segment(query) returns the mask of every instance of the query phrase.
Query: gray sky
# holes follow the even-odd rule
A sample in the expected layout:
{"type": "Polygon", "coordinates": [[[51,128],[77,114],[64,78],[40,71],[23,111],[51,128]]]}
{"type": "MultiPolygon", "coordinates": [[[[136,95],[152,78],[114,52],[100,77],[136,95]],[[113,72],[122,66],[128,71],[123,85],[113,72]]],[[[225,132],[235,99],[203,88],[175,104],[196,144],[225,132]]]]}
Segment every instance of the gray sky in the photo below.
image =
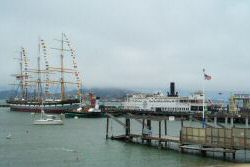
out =
{"type": "Polygon", "coordinates": [[[60,36],[60,32],[65,32],[71,40],[73,45],[77,50],[78,62],[85,87],[119,87],[123,88],[142,87],[168,87],[170,81],[176,81],[179,88],[193,90],[202,88],[202,67],[206,68],[208,74],[212,75],[212,80],[205,83],[206,90],[250,90],[250,79],[249,75],[250,63],[250,0],[244,0],[126,0],[122,1],[118,0],[45,0],[38,1],[34,0],[0,0],[0,7],[0,59],[0,71],[1,79],[0,86],[4,87],[13,80],[9,75],[17,71],[17,65],[13,58],[17,56],[20,46],[27,48],[30,57],[35,60],[37,53],[38,37],[40,36],[49,41],[60,36]]]}

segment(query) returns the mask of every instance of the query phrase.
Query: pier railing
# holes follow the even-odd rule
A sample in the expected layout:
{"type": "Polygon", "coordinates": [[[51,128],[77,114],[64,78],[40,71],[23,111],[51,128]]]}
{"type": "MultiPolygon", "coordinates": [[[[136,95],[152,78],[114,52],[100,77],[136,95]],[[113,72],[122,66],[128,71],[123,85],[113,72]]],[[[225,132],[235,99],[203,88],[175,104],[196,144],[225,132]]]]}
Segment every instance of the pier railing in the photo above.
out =
{"type": "Polygon", "coordinates": [[[229,149],[243,149],[250,150],[250,129],[246,128],[230,128],[232,129],[224,128],[202,128],[186,127],[182,127],[181,132],[181,143],[184,144],[199,144],[204,146],[213,147],[219,147],[229,149]]]}

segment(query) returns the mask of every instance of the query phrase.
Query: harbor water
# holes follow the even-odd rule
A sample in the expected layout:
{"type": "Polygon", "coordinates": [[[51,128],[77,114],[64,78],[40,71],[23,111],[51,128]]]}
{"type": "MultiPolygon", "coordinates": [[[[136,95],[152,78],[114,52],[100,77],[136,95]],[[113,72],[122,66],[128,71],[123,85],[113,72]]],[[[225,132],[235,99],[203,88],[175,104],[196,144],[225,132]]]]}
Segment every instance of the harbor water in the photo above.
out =
{"type": "MultiPolygon", "coordinates": [[[[187,154],[182,154],[177,151],[158,149],[156,148],[110,140],[106,140],[105,137],[106,119],[102,118],[92,119],[88,118],[84,119],[65,119],[65,124],[62,126],[40,126],[32,125],[33,116],[29,113],[10,112],[8,108],[0,108],[0,167],[7,167],[72,167],[76,166],[87,167],[134,167],[150,167],[154,166],[161,167],[161,166],[174,167],[223,166],[249,166],[246,164],[237,164],[220,160],[187,154]]],[[[179,122],[171,122],[168,129],[169,133],[175,133],[179,126],[179,122]]],[[[123,129],[115,129],[114,126],[119,127],[115,122],[111,122],[110,135],[123,132],[123,129]]]]}

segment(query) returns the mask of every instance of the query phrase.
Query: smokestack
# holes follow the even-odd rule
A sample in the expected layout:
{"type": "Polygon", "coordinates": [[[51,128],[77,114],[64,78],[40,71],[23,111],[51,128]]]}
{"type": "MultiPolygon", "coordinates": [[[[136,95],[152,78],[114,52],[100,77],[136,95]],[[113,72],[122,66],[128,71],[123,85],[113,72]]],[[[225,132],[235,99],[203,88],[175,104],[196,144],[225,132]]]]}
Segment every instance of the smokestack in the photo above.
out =
{"type": "Polygon", "coordinates": [[[175,96],[175,84],[176,83],[172,82],[170,84],[170,96],[175,96]]]}
{"type": "Polygon", "coordinates": [[[175,92],[175,82],[170,82],[170,93],[168,93],[168,96],[171,97],[177,97],[178,96],[178,92],[175,92]]]}

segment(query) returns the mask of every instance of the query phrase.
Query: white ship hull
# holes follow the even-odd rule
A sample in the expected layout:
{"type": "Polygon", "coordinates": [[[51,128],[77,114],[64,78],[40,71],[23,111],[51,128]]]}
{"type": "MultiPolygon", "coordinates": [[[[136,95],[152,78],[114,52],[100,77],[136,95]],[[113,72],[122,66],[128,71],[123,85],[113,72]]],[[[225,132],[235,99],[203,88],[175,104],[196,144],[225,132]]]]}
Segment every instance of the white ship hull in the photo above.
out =
{"type": "Polygon", "coordinates": [[[38,120],[35,120],[33,123],[33,125],[63,125],[63,121],[61,120],[47,119],[42,119],[38,120]]]}
{"type": "MultiPolygon", "coordinates": [[[[154,112],[202,112],[203,110],[203,98],[202,94],[196,94],[191,96],[185,97],[171,97],[160,94],[135,94],[137,95],[133,95],[130,97],[124,102],[122,102],[122,106],[124,109],[131,110],[156,111],[154,112]]],[[[205,108],[207,105],[207,103],[205,103],[205,108]]]]}

